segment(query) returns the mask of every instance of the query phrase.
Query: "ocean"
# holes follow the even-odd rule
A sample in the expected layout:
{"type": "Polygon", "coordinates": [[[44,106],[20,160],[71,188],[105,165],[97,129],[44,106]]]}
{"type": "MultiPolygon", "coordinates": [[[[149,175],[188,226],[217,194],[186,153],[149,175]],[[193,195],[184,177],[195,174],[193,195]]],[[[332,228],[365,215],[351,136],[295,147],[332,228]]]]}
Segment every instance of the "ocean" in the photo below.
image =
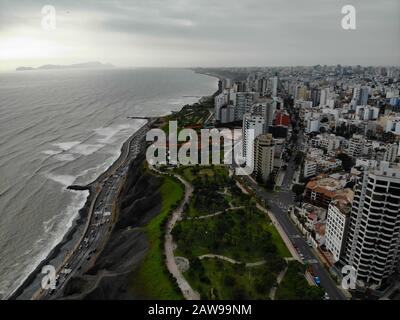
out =
{"type": "Polygon", "coordinates": [[[123,142],[144,124],[145,120],[128,119],[129,116],[161,116],[180,109],[185,104],[197,102],[200,96],[211,95],[217,89],[217,79],[183,69],[157,69],[143,68],[123,69],[115,68],[99,70],[61,70],[0,73],[0,298],[5,299],[16,290],[27,277],[62,239],[77,217],[79,209],[84,205],[88,192],[68,191],[66,187],[72,184],[86,184],[94,180],[118,158],[123,142]]]}

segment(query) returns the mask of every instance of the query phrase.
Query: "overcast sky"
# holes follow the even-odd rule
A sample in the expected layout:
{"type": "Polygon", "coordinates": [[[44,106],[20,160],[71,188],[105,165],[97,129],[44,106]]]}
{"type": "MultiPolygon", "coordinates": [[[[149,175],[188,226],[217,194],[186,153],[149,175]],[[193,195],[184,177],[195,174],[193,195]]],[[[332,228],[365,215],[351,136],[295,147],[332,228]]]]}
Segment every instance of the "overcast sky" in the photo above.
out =
{"type": "Polygon", "coordinates": [[[47,63],[62,64],[95,61],[107,62],[119,66],[256,66],[333,64],[400,65],[400,0],[394,0],[232,0],[134,0],[128,1],[82,0],[46,1],[0,0],[0,69],[13,69],[19,65],[36,66],[47,63]],[[57,17],[57,28],[53,31],[43,30],[41,26],[41,9],[46,4],[55,6],[57,17]],[[356,30],[343,30],[341,26],[341,7],[351,3],[356,9],[356,30]]]}

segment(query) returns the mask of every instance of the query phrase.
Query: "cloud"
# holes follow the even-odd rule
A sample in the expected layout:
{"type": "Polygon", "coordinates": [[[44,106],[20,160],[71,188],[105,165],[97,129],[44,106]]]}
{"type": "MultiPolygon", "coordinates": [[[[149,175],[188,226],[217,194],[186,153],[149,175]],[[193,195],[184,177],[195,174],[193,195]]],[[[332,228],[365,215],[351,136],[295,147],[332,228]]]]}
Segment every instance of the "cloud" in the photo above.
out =
{"type": "MultiPolygon", "coordinates": [[[[333,64],[399,64],[400,40],[400,3],[396,0],[388,0],[384,3],[371,0],[352,0],[357,12],[357,30],[346,31],[341,28],[341,8],[348,1],[336,0],[248,0],[244,1],[178,0],[88,1],[51,1],[57,11],[57,31],[48,35],[40,29],[40,14],[41,4],[36,1],[20,1],[0,0],[0,48],[2,39],[19,36],[30,28],[31,43],[42,41],[53,43],[52,47],[61,49],[55,50],[50,62],[103,59],[118,65],[159,65],[178,66],[201,65],[207,66],[230,65],[254,65],[333,64]]],[[[17,63],[14,59],[9,58],[9,63],[17,63]]],[[[48,54],[42,61],[49,59],[48,54]]]]}

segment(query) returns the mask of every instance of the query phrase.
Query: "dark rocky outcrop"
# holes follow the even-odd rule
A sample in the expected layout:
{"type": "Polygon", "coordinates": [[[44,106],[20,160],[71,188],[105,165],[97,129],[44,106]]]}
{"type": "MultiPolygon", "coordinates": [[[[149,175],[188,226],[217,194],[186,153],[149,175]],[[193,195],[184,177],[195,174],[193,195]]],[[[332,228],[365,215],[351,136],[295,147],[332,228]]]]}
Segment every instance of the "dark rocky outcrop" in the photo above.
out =
{"type": "Polygon", "coordinates": [[[67,284],[64,290],[64,299],[140,299],[129,288],[130,279],[139,266],[145,255],[148,246],[145,233],[139,228],[147,223],[161,211],[161,197],[159,189],[163,179],[148,173],[142,169],[143,158],[139,158],[131,163],[125,184],[119,196],[119,213],[118,220],[104,249],[97,259],[95,264],[86,274],[72,278],[67,284]]]}

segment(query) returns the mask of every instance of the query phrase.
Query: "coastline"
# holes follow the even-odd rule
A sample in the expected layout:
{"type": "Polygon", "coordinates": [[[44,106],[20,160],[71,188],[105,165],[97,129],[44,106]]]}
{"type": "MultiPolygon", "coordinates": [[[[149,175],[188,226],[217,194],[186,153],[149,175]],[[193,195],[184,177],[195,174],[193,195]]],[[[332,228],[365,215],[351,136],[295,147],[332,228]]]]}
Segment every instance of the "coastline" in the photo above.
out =
{"type": "MultiPolygon", "coordinates": [[[[55,266],[57,271],[59,265],[62,265],[67,258],[70,251],[74,250],[81,237],[85,232],[85,226],[90,219],[89,212],[92,205],[95,200],[95,186],[107,176],[118,164],[124,158],[124,152],[140,131],[148,124],[150,119],[161,121],[171,114],[171,109],[165,115],[154,117],[135,117],[127,116],[127,118],[134,119],[147,119],[147,122],[138,128],[122,145],[120,149],[120,153],[118,157],[104,172],[100,173],[96,179],[84,186],[74,185],[68,186],[67,189],[75,192],[88,191],[89,193],[83,207],[79,210],[70,227],[59,242],[53,247],[45,258],[37,265],[14,291],[4,298],[8,300],[14,300],[21,299],[25,300],[34,298],[35,293],[39,290],[42,276],[41,271],[43,266],[54,260],[58,262],[55,266]]],[[[188,69],[195,73],[205,75],[219,80],[222,78],[217,75],[199,72],[194,69],[188,69]]],[[[196,101],[201,101],[201,99],[209,96],[204,96],[196,101]]],[[[183,110],[184,105],[179,109],[183,110]]],[[[215,95],[215,92],[210,95],[215,95]]]]}
{"type": "MultiPolygon", "coordinates": [[[[77,216],[74,220],[72,225],[65,234],[60,242],[57,243],[49,253],[34,269],[26,278],[6,299],[9,300],[15,300],[19,298],[26,299],[28,298],[23,296],[24,292],[31,286],[34,286],[34,283],[41,274],[42,267],[53,260],[61,259],[61,264],[67,257],[61,258],[60,253],[64,251],[73,249],[75,245],[71,243],[74,237],[80,230],[83,235],[85,225],[89,220],[88,212],[91,205],[95,199],[94,186],[110,173],[124,157],[124,152],[130,144],[131,142],[148,123],[148,121],[141,126],[126,140],[122,144],[118,158],[103,172],[94,180],[86,185],[82,186],[74,185],[68,186],[67,189],[76,192],[89,191],[89,195],[87,197],[84,205],[78,212],[77,216]]],[[[151,119],[154,117],[142,117],[147,119],[151,119]]],[[[156,117],[157,120],[163,117],[156,117]]]]}

